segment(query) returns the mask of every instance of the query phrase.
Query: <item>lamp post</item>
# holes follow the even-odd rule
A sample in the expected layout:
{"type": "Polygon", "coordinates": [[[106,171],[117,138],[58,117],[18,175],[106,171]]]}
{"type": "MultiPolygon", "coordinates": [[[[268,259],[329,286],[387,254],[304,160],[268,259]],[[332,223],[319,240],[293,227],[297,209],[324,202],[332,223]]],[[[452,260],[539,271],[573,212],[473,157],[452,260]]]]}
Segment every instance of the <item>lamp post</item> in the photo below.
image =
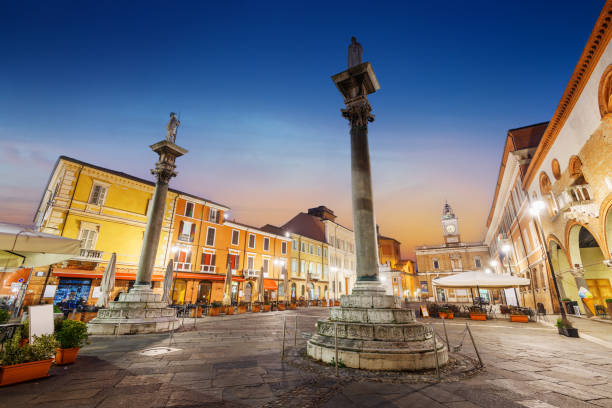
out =
{"type": "Polygon", "coordinates": [[[530,203],[530,211],[536,222],[536,227],[539,231],[539,238],[544,249],[545,250],[548,263],[551,273],[557,299],[559,304],[561,317],[563,324],[567,327],[571,327],[571,323],[568,321],[560,296],[557,280],[555,275],[549,250],[546,245],[546,241],[543,230],[540,217],[540,213],[545,207],[545,202],[538,200],[532,202],[528,195],[528,199],[530,203]]]}
{"type": "MultiPolygon", "coordinates": [[[[507,257],[507,268],[510,275],[513,276],[512,268],[511,267],[510,262],[512,246],[507,242],[503,243],[500,249],[502,253],[504,253],[507,257]]],[[[515,294],[515,298],[517,303],[517,306],[520,306],[519,302],[519,298],[516,289],[516,287],[513,288],[515,294]]],[[[505,294],[505,290],[504,288],[504,292],[505,294]]]]}

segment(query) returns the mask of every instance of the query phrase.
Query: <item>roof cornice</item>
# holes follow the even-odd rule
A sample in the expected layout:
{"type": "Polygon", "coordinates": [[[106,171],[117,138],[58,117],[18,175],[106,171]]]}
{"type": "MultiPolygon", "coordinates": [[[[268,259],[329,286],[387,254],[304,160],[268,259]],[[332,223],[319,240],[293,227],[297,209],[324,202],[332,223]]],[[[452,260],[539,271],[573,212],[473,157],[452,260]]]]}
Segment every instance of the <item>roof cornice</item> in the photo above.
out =
{"type": "Polygon", "coordinates": [[[607,0],[600,14],[567,86],[552,118],[540,142],[533,159],[528,168],[523,181],[523,189],[528,190],[538,170],[581,94],[593,71],[610,40],[612,33],[612,0],[607,0]]]}

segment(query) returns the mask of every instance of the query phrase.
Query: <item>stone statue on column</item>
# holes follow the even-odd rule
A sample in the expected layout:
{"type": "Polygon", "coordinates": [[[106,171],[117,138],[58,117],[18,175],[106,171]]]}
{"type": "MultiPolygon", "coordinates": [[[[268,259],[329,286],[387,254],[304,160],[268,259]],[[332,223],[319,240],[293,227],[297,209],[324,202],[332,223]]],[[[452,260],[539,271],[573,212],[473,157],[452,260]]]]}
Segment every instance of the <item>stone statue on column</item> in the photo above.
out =
{"type": "Polygon", "coordinates": [[[177,117],[176,113],[172,112],[170,114],[170,119],[166,127],[167,131],[166,138],[166,140],[171,142],[176,144],[176,140],[177,130],[180,125],[180,121],[177,117]]]}
{"type": "Polygon", "coordinates": [[[358,43],[355,37],[351,37],[351,43],[348,48],[348,63],[347,68],[351,68],[358,65],[362,63],[363,48],[360,43],[358,43]]]}

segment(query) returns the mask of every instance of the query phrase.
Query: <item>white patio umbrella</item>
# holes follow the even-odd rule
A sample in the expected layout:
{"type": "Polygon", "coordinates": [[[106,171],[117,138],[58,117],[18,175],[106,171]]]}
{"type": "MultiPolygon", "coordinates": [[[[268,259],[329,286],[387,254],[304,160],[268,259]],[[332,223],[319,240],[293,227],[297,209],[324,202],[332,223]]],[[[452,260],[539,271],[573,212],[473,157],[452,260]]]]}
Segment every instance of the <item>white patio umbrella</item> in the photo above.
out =
{"type": "Polygon", "coordinates": [[[285,301],[289,301],[290,292],[289,285],[289,281],[288,272],[285,264],[283,264],[282,268],[282,272],[284,273],[283,279],[284,277],[284,293],[285,301]]]}
{"type": "Polygon", "coordinates": [[[174,272],[173,267],[174,261],[171,259],[168,264],[165,272],[164,281],[162,301],[171,304],[171,294],[173,279],[173,274],[174,272]]]}
{"type": "Polygon", "coordinates": [[[67,260],[79,255],[81,243],[79,240],[66,238],[46,233],[38,232],[35,227],[16,224],[0,223],[0,271],[18,268],[27,268],[50,265],[67,260]]]}
{"type": "Polygon", "coordinates": [[[232,277],[231,258],[230,254],[228,254],[225,282],[224,283],[224,296],[222,302],[224,306],[230,306],[231,304],[232,277]]]}
{"type": "Polygon", "coordinates": [[[263,303],[264,299],[264,277],[263,266],[260,270],[260,272],[258,282],[258,301],[263,303]]]}
{"type": "Polygon", "coordinates": [[[104,272],[103,277],[101,282],[100,295],[95,305],[95,306],[99,307],[108,308],[109,304],[109,298],[115,285],[115,279],[116,253],[113,252],[104,272]]]}

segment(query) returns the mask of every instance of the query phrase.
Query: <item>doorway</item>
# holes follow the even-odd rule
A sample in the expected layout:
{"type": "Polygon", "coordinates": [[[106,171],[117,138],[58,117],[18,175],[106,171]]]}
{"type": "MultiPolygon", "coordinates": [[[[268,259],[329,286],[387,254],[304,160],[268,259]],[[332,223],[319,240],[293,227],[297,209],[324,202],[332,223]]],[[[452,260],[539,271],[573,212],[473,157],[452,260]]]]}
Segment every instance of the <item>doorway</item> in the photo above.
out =
{"type": "Polygon", "coordinates": [[[212,282],[208,281],[202,281],[199,283],[198,290],[197,303],[207,304],[206,305],[210,304],[210,298],[212,287],[212,282]]]}

